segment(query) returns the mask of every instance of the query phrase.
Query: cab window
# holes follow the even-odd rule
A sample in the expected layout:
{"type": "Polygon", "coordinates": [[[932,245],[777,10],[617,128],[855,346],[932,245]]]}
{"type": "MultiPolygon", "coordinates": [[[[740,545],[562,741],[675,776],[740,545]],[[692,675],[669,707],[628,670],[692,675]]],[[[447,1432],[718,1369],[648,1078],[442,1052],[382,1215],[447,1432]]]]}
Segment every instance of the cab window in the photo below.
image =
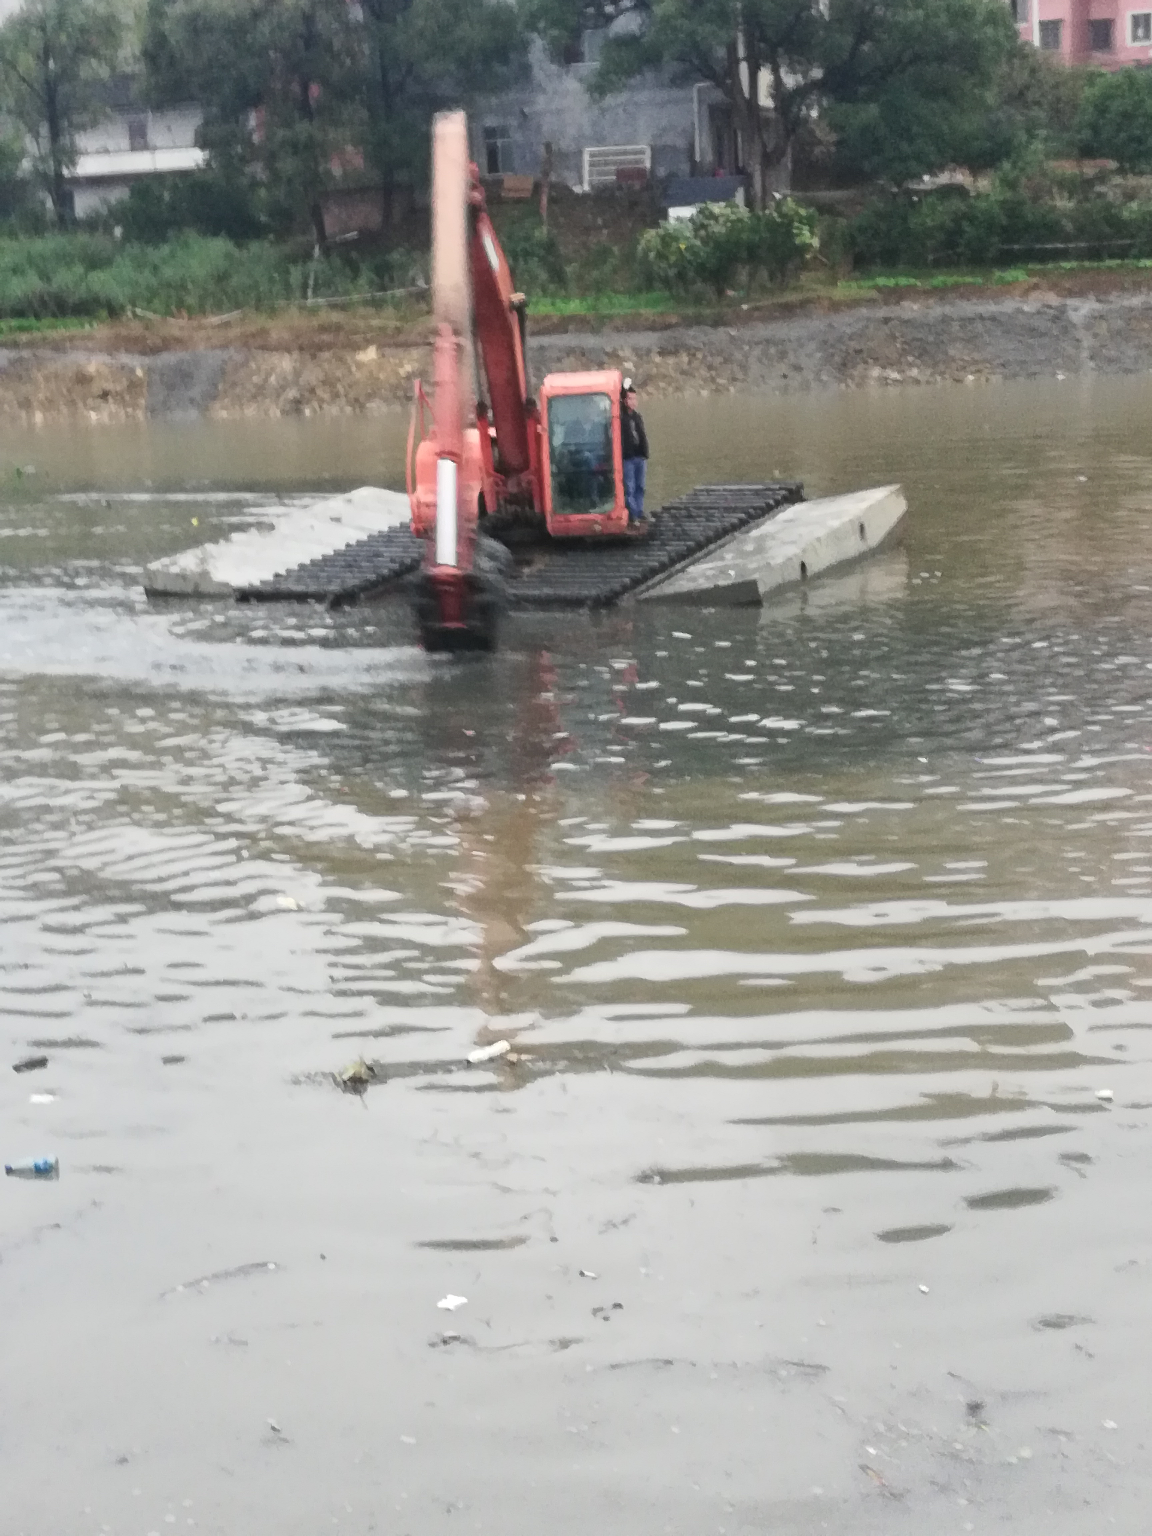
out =
{"type": "Polygon", "coordinates": [[[611,401],[607,393],[554,396],[548,402],[548,431],[553,513],[563,515],[611,512],[616,503],[613,454],[611,401]]]}

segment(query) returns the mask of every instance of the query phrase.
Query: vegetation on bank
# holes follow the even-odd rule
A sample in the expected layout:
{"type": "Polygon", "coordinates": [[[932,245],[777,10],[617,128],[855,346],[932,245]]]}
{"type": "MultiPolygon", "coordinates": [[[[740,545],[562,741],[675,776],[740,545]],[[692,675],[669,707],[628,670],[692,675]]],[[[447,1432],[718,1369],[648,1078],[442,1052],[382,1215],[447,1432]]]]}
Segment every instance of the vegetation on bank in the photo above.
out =
{"type": "MultiPolygon", "coordinates": [[[[47,103],[36,63],[46,39],[69,44],[53,65],[62,137],[44,139],[32,156],[0,133],[0,327],[59,325],[130,316],[261,314],[289,306],[387,303],[415,316],[426,308],[429,221],[422,197],[430,110],[505,78],[486,67],[504,49],[513,70],[531,32],[561,51],[566,27],[596,11],[594,0],[525,0],[495,9],[484,0],[289,1],[271,10],[254,0],[146,0],[139,46],[147,99],[159,104],[193,88],[205,105],[205,170],[138,183],[123,202],[78,228],[58,195],[79,127],[99,116],[101,78],[129,44],[111,20],[117,0],[28,0],[15,19],[0,25],[0,109],[33,136],[47,103]],[[321,205],[327,190],[377,182],[389,220],[379,235],[330,240],[321,205]],[[459,35],[430,77],[450,13],[459,35]],[[406,83],[394,100],[385,85],[402,65],[406,83]]],[[[654,188],[581,196],[556,184],[547,203],[492,200],[492,212],[518,282],[540,316],[710,311],[774,301],[781,295],[1011,283],[1042,266],[1152,259],[1152,71],[1063,68],[1015,41],[1001,0],[902,0],[886,13],[888,31],[914,22],[924,46],[915,69],[883,39],[838,75],[839,25],[858,0],[845,0],[847,11],[815,11],[811,34],[795,45],[822,62],[816,75],[786,75],[781,122],[802,191],[759,207],[754,175],[750,208],[705,204],[690,221],[667,223],[654,188]],[[958,53],[949,44],[974,17],[981,25],[958,53]],[[923,177],[954,159],[965,172],[923,177]]],[[[594,92],[622,85],[644,64],[682,65],[677,48],[716,62],[717,88],[731,95],[740,85],[723,74],[724,6],[707,38],[695,0],[651,0],[645,34],[617,33],[588,79],[594,92]]],[[[767,70],[776,58],[777,0],[737,7],[767,70]]],[[[757,149],[765,173],[785,140],[757,149]]]]}
{"type": "MultiPolygon", "coordinates": [[[[1152,198],[1116,203],[1101,195],[1079,201],[1033,202],[1019,189],[995,187],[974,195],[945,192],[873,203],[851,218],[823,215],[790,199],[762,216],[727,205],[709,205],[690,222],[656,225],[638,234],[630,251],[615,251],[611,281],[605,281],[605,257],[597,245],[568,257],[555,235],[535,233],[521,212],[510,240],[517,282],[529,293],[531,313],[542,317],[634,315],[744,310],[791,295],[798,298],[1019,283],[1042,273],[1152,270],[1152,198]]],[[[128,241],[106,232],[0,238],[0,333],[50,329],[109,319],[273,314],[284,309],[384,305],[414,321],[427,312],[426,258],[416,253],[309,256],[297,246],[185,234],[156,244],[128,241]]]]}
{"type": "Polygon", "coordinates": [[[266,242],[238,244],[225,238],[186,234],[158,244],[130,243],[100,232],[0,238],[0,321],[116,318],[136,312],[161,316],[217,314],[240,309],[270,310],[285,304],[361,297],[397,286],[397,278],[409,275],[405,262],[386,256],[352,265],[332,257],[306,258],[286,247],[266,242]]]}

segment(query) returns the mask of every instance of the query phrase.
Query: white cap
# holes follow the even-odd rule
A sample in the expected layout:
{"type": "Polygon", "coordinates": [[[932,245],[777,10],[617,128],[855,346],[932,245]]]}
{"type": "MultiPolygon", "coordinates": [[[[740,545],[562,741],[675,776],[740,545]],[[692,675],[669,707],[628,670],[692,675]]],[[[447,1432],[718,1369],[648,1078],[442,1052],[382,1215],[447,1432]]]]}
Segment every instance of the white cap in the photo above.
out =
{"type": "Polygon", "coordinates": [[[622,389],[624,393],[634,390],[634,384],[632,378],[627,376],[623,380],[622,389]]]}

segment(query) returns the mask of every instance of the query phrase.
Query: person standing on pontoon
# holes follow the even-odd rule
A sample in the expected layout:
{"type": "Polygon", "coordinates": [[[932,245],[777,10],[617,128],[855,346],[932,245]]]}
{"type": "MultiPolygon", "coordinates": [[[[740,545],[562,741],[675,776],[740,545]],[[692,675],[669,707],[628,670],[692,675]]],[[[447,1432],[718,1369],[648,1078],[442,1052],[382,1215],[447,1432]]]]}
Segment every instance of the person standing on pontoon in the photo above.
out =
{"type": "Polygon", "coordinates": [[[623,395],[621,417],[621,438],[624,493],[630,525],[644,522],[644,504],[647,462],[649,457],[649,447],[643,420],[637,409],[637,394],[631,377],[623,380],[623,395]]]}

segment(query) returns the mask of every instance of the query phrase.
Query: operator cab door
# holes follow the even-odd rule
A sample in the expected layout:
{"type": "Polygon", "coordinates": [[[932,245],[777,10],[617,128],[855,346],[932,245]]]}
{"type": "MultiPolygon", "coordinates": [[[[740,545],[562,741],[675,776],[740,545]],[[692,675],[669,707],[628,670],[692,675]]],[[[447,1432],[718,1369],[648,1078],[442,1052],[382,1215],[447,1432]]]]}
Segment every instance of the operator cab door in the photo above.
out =
{"type": "Polygon", "coordinates": [[[594,387],[582,388],[580,375],[556,376],[546,379],[541,391],[544,509],[549,533],[563,537],[605,535],[626,532],[628,515],[623,493],[619,387],[611,388],[615,380],[596,377],[594,387]]]}

